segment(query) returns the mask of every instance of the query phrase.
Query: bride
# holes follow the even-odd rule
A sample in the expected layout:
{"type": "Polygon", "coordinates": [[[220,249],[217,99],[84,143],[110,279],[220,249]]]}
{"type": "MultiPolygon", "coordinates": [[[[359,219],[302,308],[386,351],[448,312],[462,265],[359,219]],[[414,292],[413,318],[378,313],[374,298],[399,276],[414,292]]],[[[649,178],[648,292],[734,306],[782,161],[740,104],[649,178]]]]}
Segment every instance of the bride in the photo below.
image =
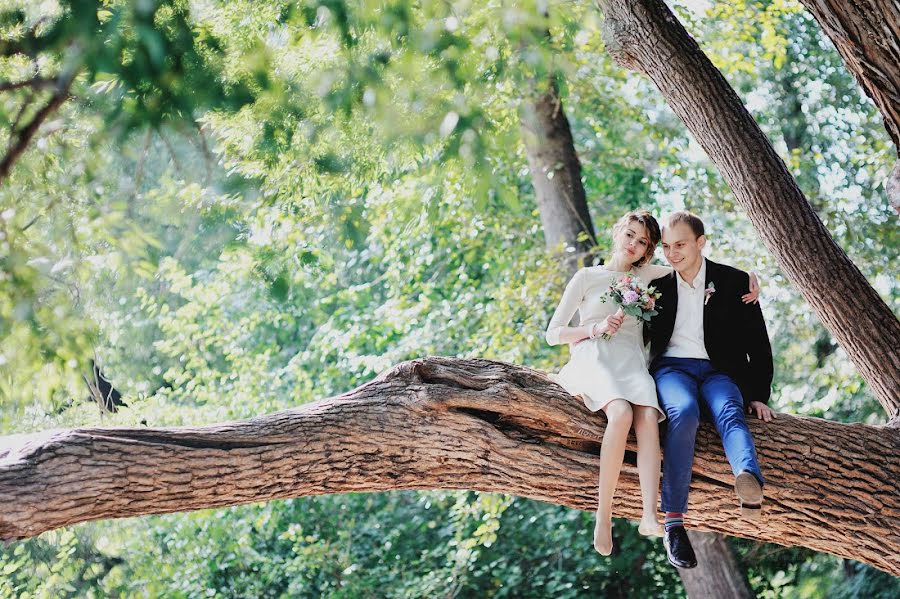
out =
{"type": "MultiPolygon", "coordinates": [[[[628,432],[634,426],[638,446],[637,463],[642,499],[642,516],[638,532],[651,536],[663,536],[656,512],[660,473],[660,451],[658,422],[666,418],[658,402],[654,381],[648,372],[641,320],[624,315],[615,303],[605,300],[609,287],[625,274],[635,274],[645,288],[655,279],[671,273],[671,267],[648,264],[660,239],[660,228],[655,218],[644,209],[626,213],[613,227],[613,253],[605,265],[581,268],[568,283],[546,331],[546,340],[550,345],[572,344],[570,361],[552,379],[573,395],[580,397],[591,411],[603,410],[608,420],[601,446],[598,498],[593,546],[602,556],[612,553],[612,501],[622,464],[628,432]],[[576,311],[580,313],[580,326],[568,326],[576,311]],[[609,340],[600,337],[612,335],[609,340]]],[[[751,274],[751,291],[741,299],[746,302],[756,301],[759,291],[756,279],[751,274]]]]}

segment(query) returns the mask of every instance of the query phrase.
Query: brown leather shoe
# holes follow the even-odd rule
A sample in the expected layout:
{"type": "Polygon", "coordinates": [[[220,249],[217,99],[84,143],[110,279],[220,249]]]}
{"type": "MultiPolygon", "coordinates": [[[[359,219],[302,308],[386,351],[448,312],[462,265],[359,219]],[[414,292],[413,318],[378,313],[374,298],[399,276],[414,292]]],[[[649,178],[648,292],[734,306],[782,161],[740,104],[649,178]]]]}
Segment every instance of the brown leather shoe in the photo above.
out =
{"type": "Polygon", "coordinates": [[[735,491],[740,503],[741,514],[745,518],[752,520],[760,520],[762,516],[762,509],[763,493],[762,486],[754,474],[748,471],[743,471],[737,475],[735,482],[735,491]]]}

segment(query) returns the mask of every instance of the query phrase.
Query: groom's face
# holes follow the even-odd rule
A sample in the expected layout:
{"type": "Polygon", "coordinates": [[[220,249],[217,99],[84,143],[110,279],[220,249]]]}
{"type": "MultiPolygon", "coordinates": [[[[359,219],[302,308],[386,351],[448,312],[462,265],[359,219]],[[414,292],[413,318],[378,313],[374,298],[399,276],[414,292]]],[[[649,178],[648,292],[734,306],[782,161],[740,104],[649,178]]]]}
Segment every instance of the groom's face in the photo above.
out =
{"type": "Polygon", "coordinates": [[[694,268],[699,269],[702,259],[701,251],[705,243],[705,236],[695,236],[694,232],[686,223],[680,222],[673,226],[666,226],[662,232],[662,247],[666,259],[676,272],[692,272],[694,268]]]}

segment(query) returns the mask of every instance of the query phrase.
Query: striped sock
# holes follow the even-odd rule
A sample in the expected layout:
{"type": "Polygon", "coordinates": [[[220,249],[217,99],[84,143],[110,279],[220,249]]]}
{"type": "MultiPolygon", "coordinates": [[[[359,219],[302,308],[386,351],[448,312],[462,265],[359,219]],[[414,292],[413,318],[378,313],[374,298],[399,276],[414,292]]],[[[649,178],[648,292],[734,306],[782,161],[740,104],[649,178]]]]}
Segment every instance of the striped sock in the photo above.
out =
{"type": "Polygon", "coordinates": [[[683,527],[684,525],[683,513],[666,512],[664,523],[665,532],[669,532],[672,528],[679,527],[683,527]]]}

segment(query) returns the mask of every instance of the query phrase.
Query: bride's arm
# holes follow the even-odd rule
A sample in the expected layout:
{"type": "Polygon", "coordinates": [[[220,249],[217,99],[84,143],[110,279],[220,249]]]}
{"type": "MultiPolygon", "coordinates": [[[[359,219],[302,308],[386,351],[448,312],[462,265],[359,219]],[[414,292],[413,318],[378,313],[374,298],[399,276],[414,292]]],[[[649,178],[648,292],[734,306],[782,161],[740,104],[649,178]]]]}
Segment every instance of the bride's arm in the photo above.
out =
{"type": "Polygon", "coordinates": [[[551,345],[556,345],[575,342],[590,336],[590,332],[587,327],[571,327],[567,326],[578,309],[584,297],[583,281],[584,277],[584,270],[578,270],[566,286],[562,298],[551,319],[545,334],[546,341],[551,345]]]}
{"type": "Polygon", "coordinates": [[[603,322],[575,327],[567,326],[579,308],[584,297],[585,290],[584,285],[585,272],[580,269],[567,284],[562,298],[553,315],[546,331],[545,338],[550,345],[557,345],[567,343],[576,343],[588,338],[595,337],[611,329],[609,323],[603,322]]]}

